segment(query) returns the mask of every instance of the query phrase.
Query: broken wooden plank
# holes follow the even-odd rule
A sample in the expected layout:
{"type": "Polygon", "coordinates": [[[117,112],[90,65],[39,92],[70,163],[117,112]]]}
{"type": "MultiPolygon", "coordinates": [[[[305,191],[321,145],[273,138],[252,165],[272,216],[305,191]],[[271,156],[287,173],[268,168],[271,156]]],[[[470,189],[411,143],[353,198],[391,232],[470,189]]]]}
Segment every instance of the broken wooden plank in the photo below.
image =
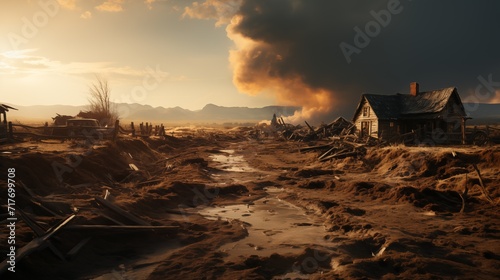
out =
{"type": "Polygon", "coordinates": [[[326,161],[332,159],[344,158],[353,156],[357,156],[359,153],[356,151],[352,151],[348,152],[340,152],[326,157],[320,160],[321,161],[326,161]]]}
{"type": "Polygon", "coordinates": [[[319,150],[328,148],[332,146],[332,144],[327,144],[323,145],[311,146],[307,147],[301,148],[300,147],[299,152],[302,152],[314,150],[319,150]]]}
{"type": "Polygon", "coordinates": [[[484,184],[481,174],[476,164],[474,162],[472,165],[476,172],[479,178],[479,179],[481,190],[483,194],[488,201],[494,205],[495,205],[495,203],[491,197],[489,195],[484,184]]]}
{"type": "Polygon", "coordinates": [[[129,221],[134,223],[138,225],[149,226],[149,223],[126,211],[109,201],[100,197],[96,197],[95,200],[100,204],[120,215],[129,221]]]}
{"type": "Polygon", "coordinates": [[[58,231],[65,226],[73,219],[77,216],[74,213],[67,218],[55,226],[50,228],[47,232],[48,232],[43,238],[45,241],[58,231]]]}
{"type": "Polygon", "coordinates": [[[135,164],[131,163],[130,162],[129,166],[132,170],[137,171],[139,171],[139,169],[135,164]]]}
{"type": "Polygon", "coordinates": [[[89,237],[82,240],[71,249],[66,255],[67,258],[69,259],[73,259],[84,246],[90,241],[92,237],[89,237]]]}
{"type": "Polygon", "coordinates": [[[33,198],[39,197],[29,188],[21,181],[18,182],[19,184],[28,194],[29,195],[33,198]]]}
{"type": "Polygon", "coordinates": [[[118,225],[125,225],[125,224],[105,214],[100,211],[91,211],[94,213],[114,223],[118,225]]]}
{"type": "MultiPolygon", "coordinates": [[[[17,263],[30,254],[35,251],[43,248],[43,246],[48,245],[47,241],[56,233],[70,222],[70,221],[77,216],[73,214],[68,217],[55,226],[50,229],[42,236],[38,237],[34,239],[16,252],[16,263],[17,263]]],[[[7,258],[0,265],[0,274],[6,271],[10,265],[7,258]]]]}
{"type": "Polygon", "coordinates": [[[148,225],[150,226],[136,225],[70,225],[65,228],[65,230],[158,230],[177,229],[180,227],[178,226],[154,226],[148,225]]]}
{"type": "Polygon", "coordinates": [[[152,184],[151,185],[159,183],[163,181],[165,179],[153,179],[151,180],[150,180],[138,183],[136,186],[143,186],[148,185],[152,184]]]}
{"type": "Polygon", "coordinates": [[[312,134],[316,134],[315,130],[309,125],[307,121],[305,121],[305,123],[309,129],[312,133],[312,134]]]}
{"type": "MultiPolygon", "coordinates": [[[[39,237],[43,236],[45,234],[46,230],[37,223],[26,213],[20,209],[17,209],[17,211],[20,215],[22,220],[32,229],[35,234],[39,237]]],[[[53,253],[62,260],[63,260],[64,262],[65,258],[61,252],[48,240],[47,242],[48,246],[53,253]]]]}
{"type": "Polygon", "coordinates": [[[22,220],[30,227],[37,236],[41,236],[45,234],[46,230],[33,220],[29,216],[29,215],[20,209],[17,209],[17,211],[20,215],[22,220]]]}
{"type": "Polygon", "coordinates": [[[280,119],[282,123],[283,126],[286,127],[286,124],[282,116],[281,115],[280,119]]]}
{"type": "Polygon", "coordinates": [[[59,217],[61,216],[50,209],[45,206],[45,205],[41,203],[43,202],[37,201],[33,199],[32,201],[31,199],[31,202],[48,213],[54,216],[55,217],[59,217]]]}
{"type": "Polygon", "coordinates": [[[105,189],[104,192],[103,198],[106,200],[113,200],[109,198],[111,198],[111,195],[108,189],[105,189]]]}
{"type": "Polygon", "coordinates": [[[467,173],[466,173],[464,189],[463,193],[458,192],[459,195],[462,201],[462,205],[461,209],[459,213],[463,213],[465,210],[465,208],[466,200],[468,192],[468,188],[467,183],[468,183],[467,178],[467,173]]]}
{"type": "Polygon", "coordinates": [[[331,153],[336,149],[338,149],[338,147],[334,146],[332,147],[324,153],[317,158],[320,160],[327,156],[331,153]]]}

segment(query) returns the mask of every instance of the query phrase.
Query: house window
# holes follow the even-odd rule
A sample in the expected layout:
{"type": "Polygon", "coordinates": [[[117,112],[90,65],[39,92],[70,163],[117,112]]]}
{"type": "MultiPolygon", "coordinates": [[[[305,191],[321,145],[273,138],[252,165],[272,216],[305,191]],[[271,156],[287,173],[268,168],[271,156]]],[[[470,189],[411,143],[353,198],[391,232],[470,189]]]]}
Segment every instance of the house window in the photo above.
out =
{"type": "Polygon", "coordinates": [[[369,107],[364,107],[363,110],[363,116],[365,117],[369,117],[369,107]]]}

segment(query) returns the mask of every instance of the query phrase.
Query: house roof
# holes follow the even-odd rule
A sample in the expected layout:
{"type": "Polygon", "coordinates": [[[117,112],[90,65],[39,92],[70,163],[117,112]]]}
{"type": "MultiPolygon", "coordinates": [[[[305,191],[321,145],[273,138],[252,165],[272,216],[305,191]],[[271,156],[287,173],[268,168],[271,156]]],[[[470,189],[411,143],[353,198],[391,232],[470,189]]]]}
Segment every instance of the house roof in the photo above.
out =
{"type": "Polygon", "coordinates": [[[17,110],[17,109],[8,105],[4,104],[0,104],[0,112],[8,112],[9,110],[10,109],[17,110]]]}
{"type": "Polygon", "coordinates": [[[439,113],[445,108],[451,97],[455,94],[460,102],[461,103],[458,93],[455,87],[451,87],[425,92],[420,92],[415,96],[404,94],[389,95],[369,94],[363,94],[361,100],[355,113],[355,117],[362,106],[363,100],[368,102],[379,119],[394,119],[422,114],[426,114],[439,113]]]}
{"type": "Polygon", "coordinates": [[[384,119],[399,118],[401,113],[400,106],[400,95],[387,95],[367,94],[363,94],[362,98],[364,97],[370,105],[375,113],[379,119],[384,119]]]}
{"type": "Polygon", "coordinates": [[[402,114],[412,114],[433,113],[437,113],[442,111],[445,107],[453,93],[456,92],[456,88],[452,87],[442,89],[419,93],[415,96],[407,95],[401,95],[402,107],[403,111],[402,114]]]}

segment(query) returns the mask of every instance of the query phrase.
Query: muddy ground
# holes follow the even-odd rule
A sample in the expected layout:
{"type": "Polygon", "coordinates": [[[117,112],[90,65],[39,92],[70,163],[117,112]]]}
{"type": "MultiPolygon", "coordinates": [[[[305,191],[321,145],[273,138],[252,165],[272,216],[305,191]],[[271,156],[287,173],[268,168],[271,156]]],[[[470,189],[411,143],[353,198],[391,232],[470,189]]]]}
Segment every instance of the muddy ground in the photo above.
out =
{"type": "MultiPolygon", "coordinates": [[[[30,141],[0,147],[2,216],[3,224],[7,224],[7,168],[15,168],[16,189],[15,206],[38,224],[43,230],[47,230],[73,213],[77,216],[51,238],[51,243],[16,262],[15,273],[5,271],[0,279],[497,279],[500,274],[500,147],[412,147],[396,146],[368,149],[366,155],[324,162],[317,161],[319,151],[299,152],[300,148],[329,142],[289,142],[271,137],[259,139],[249,137],[249,127],[225,130],[187,130],[162,139],[121,138],[117,143],[66,141],[30,141]],[[148,225],[174,227],[158,229],[74,229],[70,225],[135,225],[131,221],[103,207],[95,198],[104,197],[148,225]],[[490,202],[482,190],[473,163],[478,165],[490,202]],[[464,206],[461,197],[466,185],[467,191],[464,206]],[[63,261],[49,246],[62,253],[63,261]]],[[[21,218],[18,210],[15,237],[17,251],[37,236],[21,218]]],[[[9,252],[9,229],[1,227],[0,254],[3,260],[9,252]]]]}

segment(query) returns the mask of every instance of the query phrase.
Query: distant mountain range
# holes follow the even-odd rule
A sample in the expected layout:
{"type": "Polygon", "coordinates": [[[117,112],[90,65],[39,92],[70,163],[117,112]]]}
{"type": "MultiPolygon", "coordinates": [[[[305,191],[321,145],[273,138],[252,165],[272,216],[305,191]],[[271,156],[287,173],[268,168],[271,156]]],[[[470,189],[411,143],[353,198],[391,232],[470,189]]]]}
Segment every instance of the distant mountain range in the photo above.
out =
{"type": "Polygon", "coordinates": [[[464,107],[467,113],[472,119],[467,121],[468,124],[500,124],[500,103],[495,104],[475,103],[464,103],[464,107]]]}
{"type": "MultiPolygon", "coordinates": [[[[201,122],[205,123],[212,122],[255,122],[263,120],[271,120],[273,114],[284,117],[293,115],[296,111],[301,110],[301,107],[285,106],[268,106],[260,108],[238,107],[225,107],[212,104],[208,104],[200,110],[195,111],[184,109],[180,107],[167,108],[161,107],[153,107],[149,105],[119,103],[114,106],[124,120],[164,122],[201,122]]],[[[18,109],[9,111],[8,116],[9,120],[24,120],[28,119],[40,121],[47,121],[51,122],[51,118],[57,116],[55,114],[76,116],[80,111],[88,110],[86,106],[52,105],[45,105],[23,106],[7,104],[18,109]]]]}
{"type": "MultiPolygon", "coordinates": [[[[124,120],[141,121],[145,122],[149,121],[160,122],[189,122],[206,123],[215,122],[219,123],[224,122],[257,122],[263,120],[271,120],[273,114],[284,117],[293,115],[295,111],[300,111],[302,107],[284,106],[268,106],[260,108],[238,107],[225,107],[212,104],[208,104],[200,110],[195,111],[184,109],[180,107],[167,108],[161,107],[153,107],[149,105],[119,103],[115,105],[124,120]]],[[[88,106],[50,105],[20,106],[19,105],[7,104],[18,109],[18,111],[13,110],[9,111],[8,116],[9,120],[24,120],[28,119],[40,121],[50,121],[56,114],[76,116],[80,111],[86,111],[88,106]]],[[[463,103],[467,113],[472,119],[466,122],[470,124],[487,124],[500,123],[500,104],[487,104],[481,103],[477,104],[469,103],[463,103]]],[[[352,116],[342,116],[350,120],[352,116]]],[[[329,119],[323,121],[327,122],[332,121],[329,119]]],[[[356,106],[353,106],[353,114],[356,106]]]]}

